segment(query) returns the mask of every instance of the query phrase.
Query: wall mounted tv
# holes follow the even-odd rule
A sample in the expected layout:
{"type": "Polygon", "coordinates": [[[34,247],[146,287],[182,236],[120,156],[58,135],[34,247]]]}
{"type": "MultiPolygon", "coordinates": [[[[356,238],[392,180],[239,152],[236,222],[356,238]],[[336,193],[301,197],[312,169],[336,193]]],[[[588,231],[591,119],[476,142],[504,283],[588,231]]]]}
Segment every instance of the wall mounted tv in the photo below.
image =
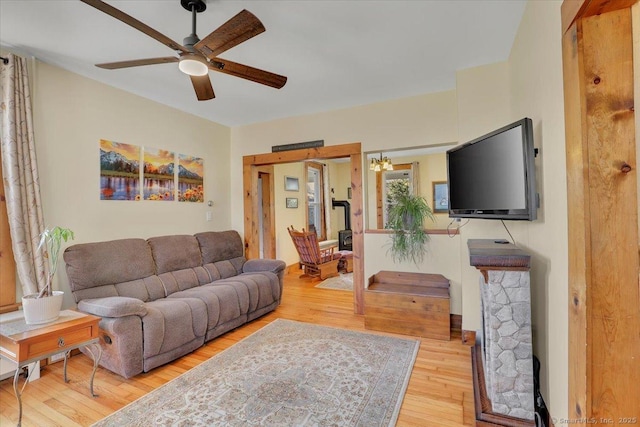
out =
{"type": "Polygon", "coordinates": [[[527,117],[476,139],[447,151],[447,156],[449,199],[449,216],[453,218],[474,218],[520,220],[535,220],[537,216],[538,199],[536,191],[534,159],[535,155],[533,140],[532,121],[527,117]]]}

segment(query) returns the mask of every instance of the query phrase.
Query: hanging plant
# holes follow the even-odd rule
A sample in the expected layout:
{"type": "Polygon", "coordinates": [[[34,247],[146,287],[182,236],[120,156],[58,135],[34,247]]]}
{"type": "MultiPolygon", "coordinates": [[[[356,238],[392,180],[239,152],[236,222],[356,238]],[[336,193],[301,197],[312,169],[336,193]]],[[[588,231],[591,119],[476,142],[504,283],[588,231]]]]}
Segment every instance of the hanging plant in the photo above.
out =
{"type": "Polygon", "coordinates": [[[392,230],[390,252],[395,262],[411,261],[417,264],[423,261],[427,251],[425,245],[430,238],[424,228],[424,220],[427,218],[436,221],[432,210],[424,197],[415,195],[400,194],[395,198],[395,202],[390,208],[388,214],[387,228],[392,230]]]}

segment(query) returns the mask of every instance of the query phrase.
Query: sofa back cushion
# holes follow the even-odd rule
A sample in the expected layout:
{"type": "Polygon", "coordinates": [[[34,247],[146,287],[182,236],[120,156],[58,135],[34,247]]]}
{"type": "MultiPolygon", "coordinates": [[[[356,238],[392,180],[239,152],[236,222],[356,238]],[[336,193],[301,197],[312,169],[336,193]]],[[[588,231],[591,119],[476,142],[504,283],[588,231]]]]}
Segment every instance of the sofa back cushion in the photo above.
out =
{"type": "Polygon", "coordinates": [[[141,280],[155,274],[155,266],[152,254],[147,242],[143,239],[121,239],[112,241],[72,245],[65,250],[63,257],[66,263],[66,269],[69,280],[70,287],[77,301],[84,298],[92,298],[121,295],[114,285],[141,280]]]}
{"type": "Polygon", "coordinates": [[[244,253],[243,248],[243,243],[238,232],[232,230],[220,232],[206,232],[194,234],[199,244],[202,255],[202,265],[243,257],[244,253]]]}
{"type": "Polygon", "coordinates": [[[152,252],[156,267],[157,274],[160,275],[164,273],[169,272],[202,266],[202,258],[198,241],[194,236],[188,235],[172,235],[168,236],[154,237],[147,240],[152,252]]]}

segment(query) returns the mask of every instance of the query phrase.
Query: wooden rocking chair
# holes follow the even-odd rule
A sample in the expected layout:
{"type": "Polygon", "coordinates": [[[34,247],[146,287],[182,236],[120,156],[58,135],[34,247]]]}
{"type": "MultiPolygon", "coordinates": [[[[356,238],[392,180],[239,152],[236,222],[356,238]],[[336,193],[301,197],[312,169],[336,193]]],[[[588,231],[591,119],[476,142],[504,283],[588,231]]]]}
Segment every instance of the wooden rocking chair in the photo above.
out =
{"type": "Polygon", "coordinates": [[[304,269],[305,275],[319,277],[322,281],[326,278],[338,275],[338,264],[343,255],[339,253],[334,253],[336,246],[332,246],[322,249],[320,249],[316,233],[303,230],[298,232],[292,226],[287,228],[294,244],[299,255],[301,265],[304,269]]]}

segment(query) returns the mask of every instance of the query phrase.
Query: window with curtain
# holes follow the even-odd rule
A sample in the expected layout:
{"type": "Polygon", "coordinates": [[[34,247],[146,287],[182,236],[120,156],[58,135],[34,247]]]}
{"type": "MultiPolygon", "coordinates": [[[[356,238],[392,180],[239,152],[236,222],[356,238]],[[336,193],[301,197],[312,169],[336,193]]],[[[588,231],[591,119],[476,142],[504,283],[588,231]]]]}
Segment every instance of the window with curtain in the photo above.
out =
{"type": "MultiPolygon", "coordinates": [[[[0,313],[3,313],[16,310],[17,306],[16,299],[16,267],[14,259],[10,234],[6,205],[6,200],[4,186],[0,184],[0,313]]],[[[2,176],[2,162],[0,161],[0,177],[2,176]]],[[[0,153],[0,160],[3,156],[0,153]]]]}
{"type": "Polygon", "coordinates": [[[414,181],[412,164],[397,164],[392,171],[385,170],[376,172],[377,202],[377,228],[380,229],[386,228],[388,213],[399,195],[414,194],[415,189],[413,181],[414,181]]]}
{"type": "Polygon", "coordinates": [[[326,240],[325,214],[323,190],[324,188],[323,165],[318,163],[308,162],[305,165],[307,181],[306,186],[306,193],[307,230],[316,232],[319,241],[326,240]]]}

